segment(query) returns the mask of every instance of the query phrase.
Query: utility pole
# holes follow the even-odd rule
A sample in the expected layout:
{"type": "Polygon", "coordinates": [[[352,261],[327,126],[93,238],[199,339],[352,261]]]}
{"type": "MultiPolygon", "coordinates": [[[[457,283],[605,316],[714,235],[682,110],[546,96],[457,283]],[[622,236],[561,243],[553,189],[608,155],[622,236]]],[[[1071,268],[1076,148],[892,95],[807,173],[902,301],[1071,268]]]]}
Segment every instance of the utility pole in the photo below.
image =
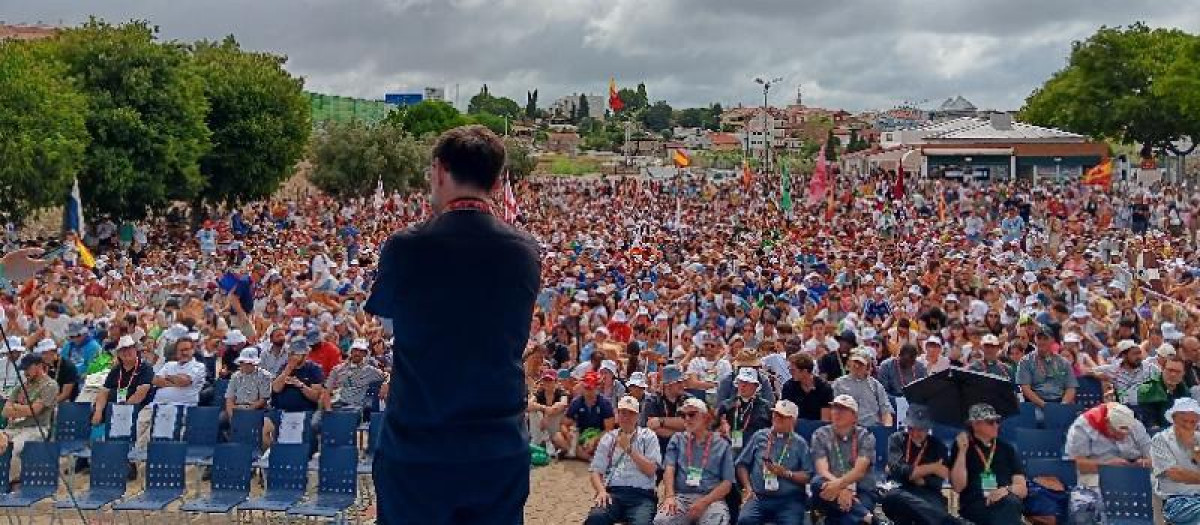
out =
{"type": "Polygon", "coordinates": [[[770,155],[772,146],[770,118],[768,103],[769,89],[775,84],[783,81],[782,77],[776,77],[770,80],[765,80],[761,77],[756,77],[755,82],[763,86],[763,130],[764,162],[764,173],[768,174],[772,173],[771,168],[770,155]]]}

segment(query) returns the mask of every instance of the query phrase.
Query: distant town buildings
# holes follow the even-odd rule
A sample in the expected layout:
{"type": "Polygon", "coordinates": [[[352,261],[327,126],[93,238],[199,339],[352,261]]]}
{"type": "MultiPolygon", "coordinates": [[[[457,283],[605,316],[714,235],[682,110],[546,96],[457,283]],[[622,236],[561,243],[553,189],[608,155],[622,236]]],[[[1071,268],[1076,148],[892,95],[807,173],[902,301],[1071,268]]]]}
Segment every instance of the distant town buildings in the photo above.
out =
{"type": "MultiPolygon", "coordinates": [[[[557,116],[565,118],[569,118],[577,113],[577,107],[580,102],[580,93],[567,96],[561,97],[553,102],[550,108],[551,113],[557,116]]],[[[588,116],[594,119],[604,119],[607,108],[607,98],[597,95],[585,95],[588,107],[588,116]]]]}

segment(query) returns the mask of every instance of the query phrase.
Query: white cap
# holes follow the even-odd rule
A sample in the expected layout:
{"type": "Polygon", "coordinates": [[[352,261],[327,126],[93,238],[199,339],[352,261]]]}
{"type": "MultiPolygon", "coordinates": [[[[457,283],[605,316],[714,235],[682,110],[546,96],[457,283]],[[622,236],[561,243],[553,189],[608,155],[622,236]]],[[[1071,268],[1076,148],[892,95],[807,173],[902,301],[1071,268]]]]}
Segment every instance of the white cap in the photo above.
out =
{"type": "Polygon", "coordinates": [[[702,412],[707,412],[708,408],[704,401],[697,398],[693,397],[688,399],[682,404],[681,410],[691,408],[689,409],[698,410],[702,412]]]}
{"type": "Polygon", "coordinates": [[[1116,346],[1117,352],[1118,355],[1138,346],[1135,342],[1131,340],[1126,339],[1118,342],[1116,346]]]}
{"type": "Polygon", "coordinates": [[[224,340],[224,344],[229,345],[245,344],[247,341],[247,339],[241,330],[235,329],[229,331],[226,335],[224,340]]]}
{"type": "Polygon", "coordinates": [[[116,346],[116,350],[120,350],[125,348],[132,347],[136,346],[136,343],[132,337],[128,335],[124,335],[120,337],[116,346]]]}
{"type": "Polygon", "coordinates": [[[613,315],[613,321],[620,323],[627,322],[627,317],[624,311],[618,310],[613,315]]]}
{"type": "Polygon", "coordinates": [[[633,372],[627,381],[627,384],[631,386],[636,386],[644,388],[648,388],[648,382],[646,377],[643,372],[633,372]]]}
{"type": "Polygon", "coordinates": [[[1090,317],[1090,313],[1087,308],[1084,304],[1077,304],[1072,308],[1071,318],[1081,319],[1085,318],[1090,317]]]}
{"type": "Polygon", "coordinates": [[[352,343],[350,349],[352,350],[359,349],[364,350],[368,350],[370,345],[366,339],[360,338],[356,338],[352,343]]]}
{"type": "Polygon", "coordinates": [[[794,402],[787,400],[779,400],[774,407],[772,411],[789,418],[798,418],[798,407],[794,402]]]}
{"type": "Polygon", "coordinates": [[[758,375],[754,368],[747,367],[739,368],[736,378],[736,382],[744,382],[758,384],[760,383],[758,375]]]}
{"type": "Polygon", "coordinates": [[[1030,284],[1037,282],[1037,274],[1031,271],[1028,271],[1023,274],[1022,279],[1025,283],[1030,284]]]}
{"type": "Polygon", "coordinates": [[[999,346],[1000,344],[999,338],[995,334],[988,333],[983,336],[981,340],[981,344],[986,345],[992,345],[999,346]]]}
{"type": "Polygon", "coordinates": [[[1115,429],[1120,429],[1131,430],[1136,427],[1138,423],[1132,410],[1127,406],[1121,403],[1114,402],[1106,403],[1107,407],[1107,420],[1110,426],[1115,429]]]}
{"type": "Polygon", "coordinates": [[[951,293],[951,294],[946,295],[945,300],[945,302],[954,302],[958,304],[959,300],[956,294],[951,293]]]}
{"type": "Polygon", "coordinates": [[[52,339],[48,338],[43,338],[45,339],[40,340],[34,348],[32,353],[38,354],[42,353],[46,351],[56,350],[58,346],[52,339]]]}
{"type": "Polygon", "coordinates": [[[1063,343],[1078,343],[1082,341],[1081,336],[1077,333],[1073,332],[1069,332],[1063,336],[1063,343]]]}
{"type": "Polygon", "coordinates": [[[624,410],[631,411],[636,413],[640,412],[640,403],[634,396],[623,396],[619,401],[617,407],[618,410],[624,410]]]}
{"type": "Polygon", "coordinates": [[[937,336],[929,336],[924,342],[925,345],[934,344],[941,346],[943,345],[941,338],[937,336]]]}
{"type": "Polygon", "coordinates": [[[618,372],[618,367],[616,362],[612,360],[602,360],[600,367],[600,371],[604,371],[607,370],[615,376],[619,375],[618,372]]]}
{"type": "Polygon", "coordinates": [[[1156,349],[1156,355],[1160,357],[1173,357],[1177,354],[1176,350],[1174,346],[1168,343],[1164,343],[1156,349]]]}
{"type": "Polygon", "coordinates": [[[245,363],[257,365],[260,362],[258,349],[254,347],[249,347],[241,350],[239,356],[235,361],[236,364],[241,364],[245,363]]]}
{"type": "Polygon", "coordinates": [[[846,394],[842,394],[835,397],[831,403],[831,405],[835,405],[849,409],[857,413],[858,411],[858,402],[851,396],[846,394]]]}
{"type": "Polygon", "coordinates": [[[7,351],[16,352],[24,352],[25,348],[23,342],[21,338],[16,336],[9,336],[7,339],[7,351]]]}
{"type": "Polygon", "coordinates": [[[913,295],[922,296],[923,294],[922,289],[917,285],[912,285],[908,290],[908,295],[913,295]]]}
{"type": "Polygon", "coordinates": [[[1161,326],[1161,330],[1164,339],[1174,341],[1183,339],[1184,335],[1173,323],[1165,322],[1161,326]]]}

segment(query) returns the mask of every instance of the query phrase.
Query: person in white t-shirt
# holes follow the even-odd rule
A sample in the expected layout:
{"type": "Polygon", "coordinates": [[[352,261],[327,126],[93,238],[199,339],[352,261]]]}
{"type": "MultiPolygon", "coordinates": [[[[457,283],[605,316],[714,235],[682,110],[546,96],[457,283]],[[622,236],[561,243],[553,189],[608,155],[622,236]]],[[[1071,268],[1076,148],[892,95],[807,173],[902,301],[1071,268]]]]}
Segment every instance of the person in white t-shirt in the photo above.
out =
{"type": "Polygon", "coordinates": [[[715,394],[716,389],[720,380],[727,375],[732,374],[732,367],[729,361],[721,357],[722,351],[720,339],[705,333],[700,337],[703,348],[703,355],[697,356],[690,361],[687,366],[688,385],[689,389],[695,392],[706,392],[715,394]]]}
{"type": "Polygon", "coordinates": [[[181,407],[197,406],[199,399],[199,394],[205,383],[206,366],[193,358],[196,342],[189,338],[182,338],[175,343],[175,360],[167,362],[156,372],[152,383],[156,388],[153,402],[147,405],[139,412],[137,421],[138,433],[137,447],[144,449],[148,443],[151,435],[149,431],[154,418],[153,413],[154,406],[173,405],[181,407]]]}

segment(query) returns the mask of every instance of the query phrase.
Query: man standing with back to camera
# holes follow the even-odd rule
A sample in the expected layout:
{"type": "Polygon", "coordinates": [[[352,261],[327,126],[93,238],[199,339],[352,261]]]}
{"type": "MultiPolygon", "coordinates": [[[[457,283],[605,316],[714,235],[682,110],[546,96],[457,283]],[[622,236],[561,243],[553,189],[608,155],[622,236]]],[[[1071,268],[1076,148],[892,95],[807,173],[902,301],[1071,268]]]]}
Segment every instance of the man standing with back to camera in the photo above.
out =
{"type": "Polygon", "coordinates": [[[365,311],[391,322],[394,340],[393,372],[380,443],[375,456],[373,474],[377,493],[378,523],[386,525],[432,525],[517,524],[523,522],[523,509],[529,490],[529,437],[524,423],[527,395],[521,359],[528,337],[541,271],[538,243],[503,222],[491,198],[505,163],[505,147],[499,138],[482,126],[468,126],[445,131],[434,146],[429,178],[434,216],[426,222],[392,236],[381,249],[377,277],[365,311]]]}

